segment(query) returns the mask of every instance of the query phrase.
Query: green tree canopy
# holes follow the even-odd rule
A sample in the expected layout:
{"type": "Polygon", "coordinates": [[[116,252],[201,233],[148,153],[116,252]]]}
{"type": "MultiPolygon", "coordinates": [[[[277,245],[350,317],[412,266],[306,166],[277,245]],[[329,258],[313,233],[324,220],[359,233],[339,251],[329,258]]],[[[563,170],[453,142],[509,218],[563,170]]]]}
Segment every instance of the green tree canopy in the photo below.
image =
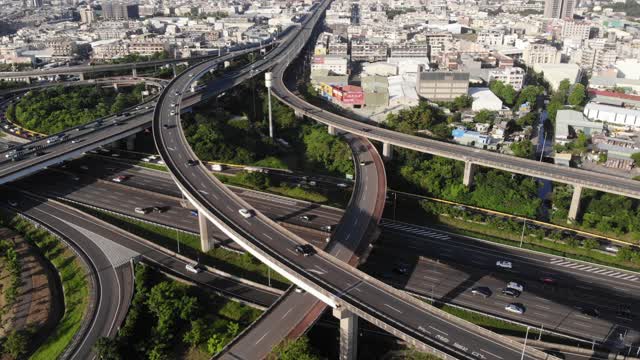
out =
{"type": "Polygon", "coordinates": [[[569,104],[574,106],[578,106],[583,104],[586,98],[586,91],[585,86],[579,83],[575,84],[568,98],[568,102],[569,104]]]}
{"type": "Polygon", "coordinates": [[[522,140],[524,141],[515,142],[511,144],[510,148],[513,152],[515,156],[525,158],[533,158],[535,152],[535,148],[533,144],[530,140],[522,140]]]}

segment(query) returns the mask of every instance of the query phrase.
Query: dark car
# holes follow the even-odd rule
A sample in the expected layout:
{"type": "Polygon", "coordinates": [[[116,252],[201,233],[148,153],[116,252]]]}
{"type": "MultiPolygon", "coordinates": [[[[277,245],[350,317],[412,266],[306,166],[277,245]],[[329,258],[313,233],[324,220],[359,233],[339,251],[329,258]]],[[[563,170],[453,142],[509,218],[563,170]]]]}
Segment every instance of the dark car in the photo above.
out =
{"type": "Polygon", "coordinates": [[[303,216],[299,216],[299,219],[305,222],[310,222],[311,220],[311,218],[307,215],[301,215],[303,216]]]}
{"type": "Polygon", "coordinates": [[[303,245],[299,245],[295,247],[295,249],[296,253],[300,254],[306,257],[307,256],[313,255],[315,252],[314,248],[310,244],[307,244],[303,245]]]}
{"type": "Polygon", "coordinates": [[[189,159],[187,162],[188,167],[189,166],[193,166],[198,165],[198,161],[196,160],[189,159]]]}
{"type": "Polygon", "coordinates": [[[491,296],[492,294],[491,290],[487,287],[475,287],[471,289],[471,293],[474,295],[479,295],[485,298],[487,298],[491,296]]]}
{"type": "Polygon", "coordinates": [[[408,265],[403,263],[399,263],[394,267],[393,271],[399,274],[403,275],[407,275],[409,273],[409,269],[410,270],[408,265]]]}
{"type": "Polygon", "coordinates": [[[597,318],[600,316],[600,313],[598,309],[590,307],[585,307],[587,308],[582,308],[581,311],[582,314],[590,317],[597,318]]]}
{"type": "Polygon", "coordinates": [[[512,288],[505,288],[502,290],[502,294],[506,296],[510,296],[511,297],[516,298],[520,296],[521,292],[512,288]]]}
{"type": "Polygon", "coordinates": [[[633,315],[629,306],[625,305],[620,305],[617,311],[617,317],[622,318],[627,320],[631,320],[633,319],[633,315]]]}
{"type": "Polygon", "coordinates": [[[167,209],[167,207],[157,206],[153,206],[152,209],[153,212],[158,213],[164,213],[167,209]]]}
{"type": "Polygon", "coordinates": [[[548,285],[555,285],[557,284],[557,280],[554,278],[547,276],[543,276],[545,277],[541,277],[540,280],[543,284],[548,285]]]}

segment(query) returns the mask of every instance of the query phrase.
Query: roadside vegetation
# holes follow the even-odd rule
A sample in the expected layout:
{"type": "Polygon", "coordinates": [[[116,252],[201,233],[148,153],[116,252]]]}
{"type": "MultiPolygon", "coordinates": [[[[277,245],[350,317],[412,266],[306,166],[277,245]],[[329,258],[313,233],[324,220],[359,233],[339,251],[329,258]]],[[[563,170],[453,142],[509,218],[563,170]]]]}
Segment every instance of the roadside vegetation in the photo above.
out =
{"type": "Polygon", "coordinates": [[[215,247],[206,253],[200,252],[200,240],[199,236],[159,226],[117,215],[80,206],[76,206],[82,210],[123,229],[177,253],[179,244],[181,254],[192,259],[199,259],[200,262],[225,272],[263,284],[268,284],[271,277],[271,285],[285,290],[289,281],[276,272],[269,270],[267,266],[263,264],[248,253],[239,253],[220,247],[215,247]]]}
{"type": "Polygon", "coordinates": [[[170,279],[148,266],[138,264],[135,268],[135,290],[131,306],[126,318],[115,339],[102,338],[95,344],[94,348],[99,358],[112,360],[125,359],[149,359],[160,360],[181,358],[197,360],[206,359],[217,353],[243,329],[257,319],[262,312],[255,309],[210,293],[200,287],[186,285],[170,279]]]}
{"type": "Polygon", "coordinates": [[[98,86],[65,87],[61,86],[46,89],[30,91],[15,104],[9,105],[6,112],[7,119],[29,130],[46,134],[56,133],[75,126],[90,122],[98,118],[118,113],[140,102],[141,98],[141,92],[145,90],[145,84],[141,83],[133,87],[125,87],[117,91],[111,88],[105,88],[98,86]]]}
{"type": "Polygon", "coordinates": [[[23,354],[33,350],[30,359],[36,360],[46,360],[58,358],[69,344],[80,327],[89,302],[89,284],[85,270],[73,252],[69,249],[57,238],[45,230],[37,228],[27,221],[19,217],[9,217],[4,214],[0,220],[0,224],[14,230],[25,238],[24,239],[39,249],[44,257],[55,267],[60,277],[64,295],[64,303],[65,309],[63,317],[55,327],[52,333],[38,349],[28,349],[30,332],[13,333],[5,343],[5,351],[23,354]],[[12,350],[6,350],[9,345],[12,350]]]}
{"type": "Polygon", "coordinates": [[[303,336],[295,340],[285,340],[274,348],[270,354],[269,359],[288,360],[320,360],[321,358],[312,347],[307,337],[303,336]]]}

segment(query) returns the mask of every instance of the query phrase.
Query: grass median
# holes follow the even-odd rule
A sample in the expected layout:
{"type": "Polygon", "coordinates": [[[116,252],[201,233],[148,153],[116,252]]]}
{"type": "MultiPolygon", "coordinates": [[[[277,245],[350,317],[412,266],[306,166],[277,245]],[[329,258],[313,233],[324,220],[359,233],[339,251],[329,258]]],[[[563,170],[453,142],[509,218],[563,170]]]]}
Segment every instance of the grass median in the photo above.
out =
{"type": "Polygon", "coordinates": [[[89,284],[88,275],[74,253],[57,238],[45,230],[37,228],[29,222],[16,216],[12,217],[2,216],[2,222],[22,235],[25,239],[38,248],[47,260],[51,262],[56,269],[60,278],[63,290],[65,311],[62,318],[46,341],[31,355],[30,359],[35,360],[57,359],[69,345],[82,324],[83,317],[87,309],[89,298],[89,284]]]}
{"type": "Polygon", "coordinates": [[[278,273],[268,270],[270,269],[248,253],[241,254],[221,247],[217,247],[205,253],[200,251],[200,240],[199,236],[160,226],[103,211],[92,209],[78,205],[73,205],[84,211],[118,227],[155,243],[174,252],[178,252],[178,244],[180,248],[180,254],[193,259],[199,259],[200,262],[225,272],[263,284],[268,284],[270,276],[272,286],[282,289],[288,288],[289,281],[278,273]]]}

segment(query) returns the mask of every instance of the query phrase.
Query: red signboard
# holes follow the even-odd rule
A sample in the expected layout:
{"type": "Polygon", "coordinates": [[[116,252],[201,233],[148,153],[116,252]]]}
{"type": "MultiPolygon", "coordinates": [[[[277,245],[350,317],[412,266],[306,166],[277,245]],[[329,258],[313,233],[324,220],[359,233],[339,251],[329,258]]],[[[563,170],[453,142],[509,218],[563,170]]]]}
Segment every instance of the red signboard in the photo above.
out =
{"type": "Polygon", "coordinates": [[[345,92],[342,97],[342,102],[346,104],[349,104],[360,105],[364,104],[364,93],[362,92],[345,92]]]}
{"type": "Polygon", "coordinates": [[[313,63],[318,64],[324,64],[325,60],[326,59],[322,56],[315,56],[313,62],[313,63]]]}

